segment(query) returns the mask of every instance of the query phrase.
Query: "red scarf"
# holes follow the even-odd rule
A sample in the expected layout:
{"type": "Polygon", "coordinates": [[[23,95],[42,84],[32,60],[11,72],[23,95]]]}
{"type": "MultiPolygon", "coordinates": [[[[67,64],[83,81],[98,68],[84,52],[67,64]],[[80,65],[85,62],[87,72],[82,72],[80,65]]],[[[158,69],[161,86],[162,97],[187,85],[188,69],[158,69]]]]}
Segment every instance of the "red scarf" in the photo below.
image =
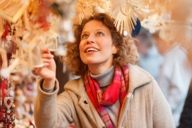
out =
{"type": "Polygon", "coordinates": [[[114,126],[107,111],[105,110],[104,106],[108,106],[112,105],[119,100],[121,104],[123,100],[127,93],[128,87],[128,66],[124,66],[122,69],[116,65],[114,75],[112,82],[106,89],[104,92],[101,90],[99,85],[96,80],[93,79],[89,74],[85,75],[84,83],[85,85],[86,91],[90,99],[107,127],[108,128],[113,128],[114,126]]]}

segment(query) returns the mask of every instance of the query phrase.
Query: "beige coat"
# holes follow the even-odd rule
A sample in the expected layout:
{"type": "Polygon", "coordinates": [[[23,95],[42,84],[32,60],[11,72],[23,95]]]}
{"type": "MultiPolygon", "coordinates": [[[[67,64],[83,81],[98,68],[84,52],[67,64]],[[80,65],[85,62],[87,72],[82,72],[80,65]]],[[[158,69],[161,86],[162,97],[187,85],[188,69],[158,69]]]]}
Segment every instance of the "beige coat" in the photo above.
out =
{"type": "MultiPolygon", "coordinates": [[[[37,128],[66,128],[71,123],[75,123],[77,128],[105,128],[104,124],[97,112],[90,101],[85,91],[82,79],[78,79],[69,81],[65,86],[65,91],[57,97],[58,87],[58,82],[56,85],[56,90],[52,93],[47,93],[43,91],[39,88],[38,94],[35,106],[35,121],[37,128]]],[[[129,67],[129,90],[126,98],[122,108],[119,113],[118,124],[117,128],[175,128],[173,121],[171,112],[167,102],[156,82],[154,80],[149,74],[137,66],[131,65],[129,67]]]]}

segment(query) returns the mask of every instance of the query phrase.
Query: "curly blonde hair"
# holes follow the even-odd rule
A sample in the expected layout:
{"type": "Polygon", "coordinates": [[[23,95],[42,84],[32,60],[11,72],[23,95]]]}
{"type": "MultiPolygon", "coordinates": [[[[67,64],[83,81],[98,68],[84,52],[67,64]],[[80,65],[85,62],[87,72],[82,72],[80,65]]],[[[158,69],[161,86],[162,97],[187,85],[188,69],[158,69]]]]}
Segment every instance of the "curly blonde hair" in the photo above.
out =
{"type": "Polygon", "coordinates": [[[129,63],[134,64],[136,63],[138,59],[138,55],[136,47],[134,43],[134,39],[126,37],[123,37],[117,30],[114,24],[114,19],[108,15],[104,13],[98,13],[86,19],[84,19],[80,25],[75,26],[75,34],[76,42],[67,44],[67,54],[65,58],[65,63],[67,67],[73,74],[82,76],[86,73],[88,69],[87,65],[82,62],[80,56],[79,48],[79,44],[81,39],[80,37],[83,29],[86,23],[90,22],[88,21],[96,20],[101,22],[110,30],[111,34],[112,40],[114,44],[117,48],[118,50],[117,54],[114,55],[113,60],[113,64],[116,65],[121,65],[119,66],[125,65],[129,63]]]}

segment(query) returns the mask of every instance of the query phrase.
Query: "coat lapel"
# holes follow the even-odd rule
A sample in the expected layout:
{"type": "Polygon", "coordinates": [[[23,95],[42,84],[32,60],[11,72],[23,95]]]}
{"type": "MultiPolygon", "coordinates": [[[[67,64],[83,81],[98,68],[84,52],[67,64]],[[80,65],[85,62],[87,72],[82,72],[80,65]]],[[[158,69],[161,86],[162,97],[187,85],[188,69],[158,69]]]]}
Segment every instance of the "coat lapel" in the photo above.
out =
{"type": "Polygon", "coordinates": [[[70,86],[67,86],[66,89],[74,90],[72,91],[77,94],[80,98],[79,101],[79,105],[84,112],[90,120],[92,123],[92,127],[95,128],[101,128],[105,126],[103,122],[95,108],[92,103],[89,99],[84,87],[82,79],[77,79],[79,80],[74,80],[69,83],[70,86]],[[76,88],[73,88],[74,87],[76,88]]]}
{"type": "Polygon", "coordinates": [[[93,128],[94,126],[98,128],[99,126],[99,128],[105,126],[98,113],[93,105],[90,100],[89,100],[86,94],[85,94],[86,96],[82,96],[79,101],[79,104],[81,108],[86,114],[88,117],[92,122],[93,128]]]}
{"type": "Polygon", "coordinates": [[[150,75],[140,68],[138,66],[134,65],[129,65],[129,89],[127,95],[124,100],[119,113],[118,122],[117,128],[118,128],[122,127],[123,121],[124,119],[126,114],[128,114],[128,110],[130,109],[131,105],[131,101],[133,98],[134,93],[136,90],[137,89],[145,85],[148,85],[146,84],[151,82],[151,80],[152,80],[150,75]]]}

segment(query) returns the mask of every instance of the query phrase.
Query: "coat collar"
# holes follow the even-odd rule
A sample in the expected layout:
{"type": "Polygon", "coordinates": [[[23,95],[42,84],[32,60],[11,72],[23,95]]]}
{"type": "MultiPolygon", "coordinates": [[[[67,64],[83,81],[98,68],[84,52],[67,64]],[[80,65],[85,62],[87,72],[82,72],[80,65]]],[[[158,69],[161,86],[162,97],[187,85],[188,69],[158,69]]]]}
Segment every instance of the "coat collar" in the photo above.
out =
{"type": "Polygon", "coordinates": [[[75,79],[77,80],[72,80],[67,83],[64,88],[65,90],[69,90],[73,92],[78,96],[79,96],[79,104],[82,110],[86,113],[90,120],[91,118],[92,122],[93,127],[103,127],[105,126],[102,120],[97,112],[95,108],[89,99],[87,94],[85,90],[84,84],[82,79],[75,79]]]}
{"type": "Polygon", "coordinates": [[[141,87],[152,81],[152,78],[150,74],[138,66],[137,65],[133,65],[129,64],[129,91],[130,93],[134,93],[134,91],[140,87],[141,87]]]}
{"type": "MultiPolygon", "coordinates": [[[[129,64],[129,92],[133,93],[136,89],[151,82],[152,80],[152,79],[151,75],[136,65],[133,65],[129,64]]],[[[71,80],[65,85],[64,89],[66,90],[70,90],[74,92],[76,94],[81,97],[84,95],[85,89],[84,84],[83,86],[83,81],[80,77],[79,79],[71,80]]]]}

